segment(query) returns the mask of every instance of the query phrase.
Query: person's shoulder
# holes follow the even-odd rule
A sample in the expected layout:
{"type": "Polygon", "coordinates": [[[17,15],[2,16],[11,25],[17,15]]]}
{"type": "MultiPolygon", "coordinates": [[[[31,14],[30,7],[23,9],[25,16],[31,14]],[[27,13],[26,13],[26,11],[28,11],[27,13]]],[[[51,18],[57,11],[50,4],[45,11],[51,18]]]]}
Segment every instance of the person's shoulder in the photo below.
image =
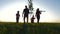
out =
{"type": "Polygon", "coordinates": [[[17,14],[16,13],[16,15],[17,15],[17,14]]]}
{"type": "Polygon", "coordinates": [[[28,8],[27,7],[27,9],[28,9],[28,8]]]}

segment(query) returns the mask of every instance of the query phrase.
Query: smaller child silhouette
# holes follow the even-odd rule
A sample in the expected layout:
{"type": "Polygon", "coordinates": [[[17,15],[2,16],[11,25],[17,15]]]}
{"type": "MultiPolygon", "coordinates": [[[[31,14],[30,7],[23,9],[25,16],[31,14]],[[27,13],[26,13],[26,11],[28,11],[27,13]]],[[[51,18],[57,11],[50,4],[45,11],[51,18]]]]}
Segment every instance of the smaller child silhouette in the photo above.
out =
{"type": "Polygon", "coordinates": [[[35,20],[34,16],[34,14],[31,19],[31,23],[34,23],[34,18],[35,20]]]}

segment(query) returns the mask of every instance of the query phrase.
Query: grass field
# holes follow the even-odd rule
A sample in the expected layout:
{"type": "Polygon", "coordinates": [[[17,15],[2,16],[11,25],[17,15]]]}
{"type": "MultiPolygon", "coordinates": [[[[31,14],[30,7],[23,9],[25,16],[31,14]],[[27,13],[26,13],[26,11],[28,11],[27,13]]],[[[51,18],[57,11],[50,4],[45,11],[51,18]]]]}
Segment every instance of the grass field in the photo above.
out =
{"type": "Polygon", "coordinates": [[[11,22],[5,23],[7,22],[4,23],[0,22],[0,34],[60,34],[60,23],[38,23],[40,24],[34,23],[24,23],[26,24],[22,23],[11,23],[13,22],[9,23],[11,22]]]}

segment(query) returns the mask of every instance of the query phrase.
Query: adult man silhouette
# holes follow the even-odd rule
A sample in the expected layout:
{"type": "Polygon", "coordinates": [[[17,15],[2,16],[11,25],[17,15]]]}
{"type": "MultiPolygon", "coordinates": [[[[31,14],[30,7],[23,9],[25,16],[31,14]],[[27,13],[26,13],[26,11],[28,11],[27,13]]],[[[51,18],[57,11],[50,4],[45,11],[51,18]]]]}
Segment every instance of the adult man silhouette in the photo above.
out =
{"type": "Polygon", "coordinates": [[[39,23],[41,11],[40,12],[38,7],[36,11],[37,23],[39,23]]]}
{"type": "Polygon", "coordinates": [[[18,23],[19,22],[19,18],[20,16],[19,11],[17,11],[16,18],[16,22],[18,23]]]}
{"type": "Polygon", "coordinates": [[[27,24],[28,22],[28,18],[29,10],[26,5],[24,11],[23,9],[24,19],[24,24],[25,22],[25,18],[27,18],[27,24]]]}

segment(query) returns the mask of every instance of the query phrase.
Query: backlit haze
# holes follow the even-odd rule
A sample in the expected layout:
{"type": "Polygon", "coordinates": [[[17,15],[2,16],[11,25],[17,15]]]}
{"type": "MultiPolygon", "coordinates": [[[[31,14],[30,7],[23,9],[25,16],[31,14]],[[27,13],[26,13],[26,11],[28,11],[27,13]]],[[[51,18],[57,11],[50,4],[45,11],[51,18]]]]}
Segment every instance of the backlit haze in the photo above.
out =
{"type": "MultiPolygon", "coordinates": [[[[33,6],[34,10],[33,13],[35,14],[37,8],[38,8],[43,11],[47,11],[46,12],[42,12],[40,20],[40,22],[60,22],[60,0],[33,0],[33,6]]],[[[25,7],[25,5],[28,5],[28,1],[26,0],[0,0],[0,21],[7,22],[15,22],[16,20],[16,15],[17,11],[20,11],[20,18],[19,22],[23,22],[23,18],[22,14],[23,10],[25,7]]],[[[29,23],[31,19],[30,16],[29,14],[29,16],[29,23]]],[[[35,23],[37,21],[35,16],[35,23]]]]}

